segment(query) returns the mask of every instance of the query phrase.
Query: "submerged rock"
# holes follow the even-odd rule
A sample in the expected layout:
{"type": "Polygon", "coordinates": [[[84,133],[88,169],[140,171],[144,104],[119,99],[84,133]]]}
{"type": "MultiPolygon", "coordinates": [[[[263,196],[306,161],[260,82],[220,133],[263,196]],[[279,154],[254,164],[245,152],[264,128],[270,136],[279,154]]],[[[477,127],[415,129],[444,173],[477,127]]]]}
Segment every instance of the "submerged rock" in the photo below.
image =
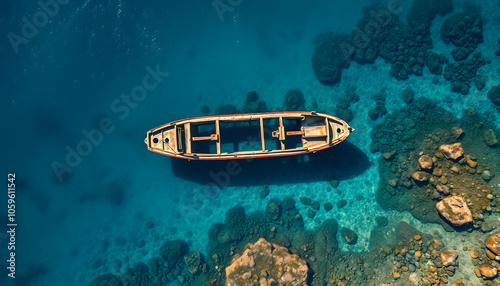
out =
{"type": "Polygon", "coordinates": [[[492,148],[496,148],[499,146],[499,142],[493,130],[492,129],[488,129],[483,132],[483,139],[486,145],[492,148]]]}
{"type": "Polygon", "coordinates": [[[414,94],[413,90],[409,87],[403,91],[402,97],[405,103],[408,104],[412,103],[414,99],[414,94]]]}
{"type": "Polygon", "coordinates": [[[123,285],[121,278],[119,276],[111,274],[104,274],[97,277],[90,282],[89,286],[119,286],[123,285]]]}
{"type": "Polygon", "coordinates": [[[455,226],[460,226],[472,222],[472,216],[471,212],[462,197],[457,196],[453,196],[444,199],[436,204],[436,207],[440,214],[448,221],[455,226]]]}
{"type": "Polygon", "coordinates": [[[341,235],[348,244],[353,245],[357,243],[357,241],[358,237],[356,233],[350,229],[344,227],[342,228],[341,229],[341,235]]]}
{"type": "Polygon", "coordinates": [[[492,102],[494,104],[498,106],[500,106],[500,84],[491,88],[487,95],[488,97],[492,102]]]}
{"type": "Polygon", "coordinates": [[[198,275],[202,270],[202,254],[199,252],[195,252],[191,254],[184,256],[184,261],[187,267],[189,272],[194,275],[198,275]]]}
{"type": "Polygon", "coordinates": [[[176,240],[167,242],[162,246],[160,250],[160,254],[166,262],[173,265],[173,264],[177,263],[178,260],[188,253],[189,249],[189,248],[188,244],[183,240],[180,239],[176,240]]]}
{"type": "Polygon", "coordinates": [[[288,285],[292,286],[301,285],[306,285],[308,268],[306,262],[300,258],[295,254],[290,254],[285,247],[275,244],[270,243],[261,237],[256,243],[247,245],[245,252],[240,256],[236,254],[231,263],[226,269],[226,286],[247,285],[253,285],[254,281],[257,281],[259,285],[288,285]]]}
{"type": "Polygon", "coordinates": [[[270,219],[274,220],[278,220],[281,216],[282,212],[282,208],[280,200],[276,199],[270,199],[268,203],[266,209],[266,214],[270,219]]]}
{"type": "Polygon", "coordinates": [[[461,143],[454,143],[456,144],[446,145],[442,145],[439,147],[439,151],[448,159],[456,160],[462,156],[463,156],[464,151],[463,150],[461,143]]]}
{"type": "Polygon", "coordinates": [[[294,89],[290,90],[286,93],[285,98],[283,105],[283,110],[288,111],[304,110],[305,108],[305,101],[303,93],[298,89],[294,89]]]}

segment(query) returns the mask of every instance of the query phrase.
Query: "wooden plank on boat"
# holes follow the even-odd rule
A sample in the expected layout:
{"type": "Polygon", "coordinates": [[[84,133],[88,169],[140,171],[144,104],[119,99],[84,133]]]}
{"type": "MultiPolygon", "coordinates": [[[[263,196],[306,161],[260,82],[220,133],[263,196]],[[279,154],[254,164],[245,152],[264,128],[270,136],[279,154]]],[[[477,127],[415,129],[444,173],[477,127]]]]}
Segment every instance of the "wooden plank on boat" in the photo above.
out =
{"type": "Polygon", "coordinates": [[[185,137],[186,153],[191,153],[191,124],[189,123],[185,123],[184,126],[185,133],[185,137]]]}
{"type": "Polygon", "coordinates": [[[299,130],[300,131],[288,131],[287,130],[286,135],[290,136],[295,135],[303,135],[303,131],[299,130]]]}
{"type": "Polygon", "coordinates": [[[279,119],[279,125],[280,123],[279,130],[279,138],[281,146],[281,150],[285,150],[285,143],[284,145],[285,136],[283,122],[283,117],[280,116],[279,119]]]}
{"type": "Polygon", "coordinates": [[[219,155],[221,154],[221,150],[220,135],[220,130],[219,121],[218,118],[215,122],[215,128],[217,140],[216,138],[216,144],[217,154],[219,155]]]}
{"type": "Polygon", "coordinates": [[[331,139],[330,140],[330,135],[328,121],[329,121],[328,118],[325,118],[325,128],[327,135],[326,142],[329,143],[330,143],[331,139]]]}
{"type": "Polygon", "coordinates": [[[327,136],[326,126],[324,125],[320,125],[322,126],[314,126],[304,127],[304,136],[305,138],[318,137],[323,137],[327,136]]]}
{"type": "Polygon", "coordinates": [[[266,148],[265,150],[265,146],[264,129],[263,118],[261,117],[259,118],[260,124],[260,130],[261,138],[262,152],[265,152],[266,148]]]}
{"type": "Polygon", "coordinates": [[[176,127],[177,129],[177,140],[176,140],[178,143],[178,149],[179,151],[183,151],[183,147],[181,137],[182,139],[182,129],[180,127],[176,127]]]}

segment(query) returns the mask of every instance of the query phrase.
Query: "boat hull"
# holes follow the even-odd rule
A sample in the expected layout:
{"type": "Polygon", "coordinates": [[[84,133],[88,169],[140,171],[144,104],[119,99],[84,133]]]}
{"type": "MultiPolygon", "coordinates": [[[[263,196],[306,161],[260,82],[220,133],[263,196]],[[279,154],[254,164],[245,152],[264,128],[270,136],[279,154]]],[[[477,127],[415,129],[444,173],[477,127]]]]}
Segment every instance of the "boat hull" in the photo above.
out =
{"type": "Polygon", "coordinates": [[[330,115],[313,112],[306,112],[294,111],[292,112],[276,112],[218,115],[188,118],[171,122],[148,131],[144,141],[150,151],[176,158],[191,160],[225,160],[262,158],[297,155],[317,152],[335,146],[347,138],[353,130],[345,121],[330,115]]]}

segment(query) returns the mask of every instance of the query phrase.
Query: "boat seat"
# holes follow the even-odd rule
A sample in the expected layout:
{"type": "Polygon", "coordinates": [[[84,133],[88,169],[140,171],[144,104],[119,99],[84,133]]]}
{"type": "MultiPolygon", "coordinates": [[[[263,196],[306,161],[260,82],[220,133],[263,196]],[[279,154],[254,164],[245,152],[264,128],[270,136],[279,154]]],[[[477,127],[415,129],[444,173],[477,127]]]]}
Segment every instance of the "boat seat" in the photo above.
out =
{"type": "Polygon", "coordinates": [[[209,136],[193,137],[190,139],[193,141],[201,141],[205,140],[218,141],[218,134],[212,134],[209,136]]]}
{"type": "Polygon", "coordinates": [[[327,129],[325,125],[321,125],[323,126],[316,126],[302,127],[303,133],[303,138],[309,138],[322,137],[326,137],[327,135],[327,129]]]}

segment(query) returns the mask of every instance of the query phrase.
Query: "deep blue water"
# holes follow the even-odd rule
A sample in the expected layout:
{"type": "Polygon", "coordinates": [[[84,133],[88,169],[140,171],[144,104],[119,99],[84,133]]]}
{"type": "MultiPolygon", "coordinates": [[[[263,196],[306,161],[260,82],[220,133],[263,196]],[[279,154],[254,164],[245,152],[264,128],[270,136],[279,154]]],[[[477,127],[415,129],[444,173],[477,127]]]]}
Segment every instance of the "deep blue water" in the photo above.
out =
{"type": "MultiPolygon", "coordinates": [[[[438,99],[446,109],[462,112],[471,107],[496,117],[494,107],[484,96],[495,80],[488,77],[487,88],[466,99],[453,101],[460,96],[450,92],[446,80],[437,90],[427,69],[422,77],[412,75],[408,81],[399,81],[389,75],[390,66],[381,59],[365,66],[354,63],[344,73],[340,84],[325,86],[318,81],[311,66],[315,37],[323,32],[350,33],[363,14],[362,9],[373,4],[387,5],[386,1],[270,1],[228,1],[232,11],[219,12],[210,1],[70,1],[47,6],[50,12],[41,13],[41,6],[35,2],[4,0],[0,10],[0,50],[2,70],[0,80],[1,117],[3,128],[0,176],[16,172],[16,280],[7,277],[6,262],[7,256],[7,197],[2,195],[0,232],[0,284],[5,285],[87,285],[93,277],[103,273],[123,274],[125,267],[117,268],[112,259],[128,256],[130,265],[156,255],[161,242],[177,238],[186,239],[194,251],[206,251],[208,225],[224,220],[225,211],[236,205],[243,205],[247,212],[266,209],[255,203],[256,192],[263,185],[271,185],[280,190],[288,183],[293,184],[288,194],[298,199],[300,191],[328,183],[327,175],[301,179],[292,168],[283,167],[283,171],[270,170],[273,179],[264,179],[266,164],[243,166],[259,169],[258,176],[235,179],[228,195],[202,197],[200,204],[191,198],[208,179],[206,174],[225,167],[219,165],[191,166],[148,151],[143,141],[147,130],[174,120],[202,115],[201,107],[206,104],[213,114],[218,105],[231,104],[241,108],[249,91],[256,90],[270,108],[281,108],[287,90],[299,88],[304,94],[308,111],[315,101],[320,109],[334,115],[336,103],[351,85],[357,85],[361,100],[355,107],[355,117],[351,124],[357,129],[346,150],[354,153],[347,166],[333,167],[324,159],[318,163],[346,183],[360,186],[352,198],[360,194],[372,205],[376,205],[372,192],[377,187],[376,158],[369,151],[371,131],[378,122],[370,121],[366,111],[375,104],[371,97],[383,88],[388,90],[387,108],[390,113],[403,105],[400,94],[408,85],[427,97],[438,99]],[[157,239],[143,228],[150,221],[155,222],[157,239]],[[130,99],[129,94],[146,89],[140,100],[130,99]],[[30,28],[23,19],[40,24],[30,28]],[[111,246],[103,250],[102,241],[111,242],[111,246]],[[146,246],[136,247],[140,240],[146,241],[146,246]],[[203,175],[191,174],[190,169],[203,175]]],[[[494,51],[497,35],[491,35],[490,23],[496,19],[492,12],[485,11],[485,40],[478,49],[494,51]]],[[[498,60],[483,68],[483,74],[498,75],[498,60]]],[[[340,210],[331,217],[344,222],[349,219],[340,210]]],[[[367,251],[368,241],[358,248],[342,248],[356,252],[367,251]]],[[[277,191],[274,196],[282,200],[287,191],[277,191]]],[[[434,43],[436,50],[450,48],[441,43],[434,43]]],[[[311,230],[319,224],[311,219],[307,224],[311,230]]],[[[377,207],[365,211],[380,214],[383,210],[377,207]]],[[[455,6],[456,12],[466,6],[462,1],[455,6]]],[[[279,163],[272,163],[272,169],[279,169],[279,163]]],[[[342,154],[324,153],[332,157],[342,154]]]]}

